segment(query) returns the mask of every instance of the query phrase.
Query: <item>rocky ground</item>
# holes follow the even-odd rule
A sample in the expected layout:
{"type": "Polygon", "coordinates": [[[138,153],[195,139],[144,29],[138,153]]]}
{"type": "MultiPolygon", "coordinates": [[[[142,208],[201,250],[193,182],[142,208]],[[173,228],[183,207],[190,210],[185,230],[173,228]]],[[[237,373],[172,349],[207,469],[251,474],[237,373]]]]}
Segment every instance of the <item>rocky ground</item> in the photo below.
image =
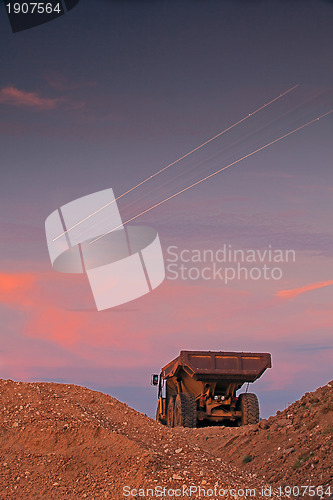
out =
{"type": "Polygon", "coordinates": [[[76,386],[50,383],[23,383],[0,379],[0,499],[46,499],[78,499],[173,498],[177,495],[183,498],[208,498],[240,498],[255,493],[257,498],[278,497],[278,486],[290,484],[332,485],[333,383],[306,395],[283,412],[255,426],[236,428],[168,429],[107,395],[76,386]]]}
{"type": "Polygon", "coordinates": [[[317,487],[322,486],[333,496],[333,381],[323,387],[319,388],[314,393],[306,393],[300,400],[293,403],[285,410],[256,425],[235,428],[227,427],[208,427],[200,429],[190,429],[178,428],[175,432],[188,437],[190,442],[194,442],[201,448],[207,451],[244,471],[250,472],[268,482],[275,487],[310,485],[317,487]]]}

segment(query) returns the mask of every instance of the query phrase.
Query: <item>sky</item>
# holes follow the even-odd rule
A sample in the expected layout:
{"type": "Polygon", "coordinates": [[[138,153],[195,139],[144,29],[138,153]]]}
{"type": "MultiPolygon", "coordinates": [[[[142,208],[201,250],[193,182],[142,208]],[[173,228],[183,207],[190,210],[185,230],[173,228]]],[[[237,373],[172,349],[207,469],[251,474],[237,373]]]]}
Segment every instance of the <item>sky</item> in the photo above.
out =
{"type": "Polygon", "coordinates": [[[54,272],[48,254],[44,225],[49,214],[65,203],[110,187],[117,196],[245,117],[243,122],[119,200],[118,206],[124,221],[169,196],[333,109],[333,2],[322,0],[261,0],[134,0],[81,0],[75,8],[58,19],[25,31],[12,33],[3,2],[0,6],[1,67],[0,78],[0,227],[0,313],[1,323],[0,378],[27,381],[52,381],[78,384],[109,393],[150,416],[155,414],[156,392],[149,384],[150,376],[178,355],[180,349],[271,352],[273,365],[250,389],[259,395],[262,416],[266,417],[332,379],[333,343],[332,338],[333,254],[332,207],[333,188],[332,149],[333,112],[243,160],[132,221],[157,229],[165,258],[166,280],[151,293],[115,308],[97,312],[85,276],[54,272]],[[255,262],[245,262],[246,269],[237,274],[241,261],[216,262],[223,248],[255,253],[255,262]],[[205,250],[212,251],[214,262],[193,262],[205,250]],[[248,115],[295,86],[299,86],[254,115],[248,115]],[[233,269],[236,276],[225,283],[226,266],[233,269]],[[271,270],[265,278],[261,270],[264,264],[271,270]],[[208,265],[209,280],[201,274],[208,265]],[[268,256],[280,255],[278,263],[268,256]],[[188,269],[180,275],[181,263],[188,269]],[[214,264],[223,271],[214,274],[214,264]],[[180,262],[181,255],[191,262],[180,262]]]}

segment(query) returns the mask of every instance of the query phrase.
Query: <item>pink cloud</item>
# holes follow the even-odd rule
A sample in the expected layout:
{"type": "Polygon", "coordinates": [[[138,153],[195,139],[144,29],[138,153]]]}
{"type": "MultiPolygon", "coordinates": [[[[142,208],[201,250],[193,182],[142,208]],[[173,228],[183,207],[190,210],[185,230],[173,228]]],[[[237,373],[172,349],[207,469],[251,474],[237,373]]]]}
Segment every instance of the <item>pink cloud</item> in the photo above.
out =
{"type": "Polygon", "coordinates": [[[274,357],[274,351],[277,341],[294,346],[312,343],[314,330],[318,332],[316,342],[327,346],[330,339],[333,319],[329,305],[321,305],[320,310],[311,304],[306,307],[300,303],[293,304],[247,293],[241,290],[204,283],[166,282],[149,295],[115,309],[98,313],[95,309],[88,284],[82,275],[68,275],[44,270],[32,273],[0,273],[0,303],[3,307],[3,317],[8,318],[1,333],[10,338],[14,334],[12,348],[6,349],[5,362],[11,376],[15,378],[28,378],[43,373],[46,377],[59,370],[60,376],[74,376],[83,377],[87,369],[94,380],[102,380],[106,370],[111,370],[113,384],[143,383],[148,372],[159,368],[178,354],[181,349],[265,351],[273,352],[274,375],[272,381],[274,388],[287,386],[290,381],[297,378],[303,367],[303,357],[295,368],[292,360],[281,358],[281,353],[274,357]],[[20,343],[20,355],[17,359],[18,338],[20,343]],[[283,370],[283,381],[278,376],[283,370]],[[41,351],[43,360],[39,358],[41,351]]]}
{"type": "Polygon", "coordinates": [[[28,107],[37,109],[42,110],[50,110],[56,108],[63,99],[61,98],[45,98],[41,97],[35,92],[28,92],[20,90],[12,86],[11,86],[0,89],[0,103],[2,103],[19,107],[28,107]]]}
{"type": "MultiPolygon", "coordinates": [[[[14,273],[0,272],[0,303],[17,311],[23,312],[26,316],[25,323],[22,328],[23,331],[28,337],[49,339],[62,346],[72,345],[76,340],[78,330],[83,326],[84,318],[77,316],[61,308],[61,297],[66,289],[66,283],[61,283],[62,293],[59,293],[56,273],[54,284],[50,279],[49,273],[14,273]]],[[[59,280],[63,281],[62,275],[59,280]]]]}
{"type": "Polygon", "coordinates": [[[333,284],[333,280],[329,280],[329,281],[318,282],[310,284],[297,288],[286,290],[281,290],[276,293],[277,298],[278,297],[287,298],[293,298],[303,293],[321,288],[332,285],[333,284]]]}
{"type": "Polygon", "coordinates": [[[21,331],[29,338],[48,340],[63,348],[70,349],[78,349],[89,358],[104,358],[103,349],[111,346],[117,353],[126,353],[128,345],[136,345],[136,352],[140,350],[140,358],[136,362],[140,364],[156,352],[156,330],[158,330],[158,344],[160,348],[173,351],[175,345],[184,348],[217,348],[221,343],[231,348],[233,344],[246,345],[255,340],[258,344],[275,339],[292,338],[297,341],[304,340],[310,332],[319,327],[325,330],[332,326],[332,316],[323,307],[318,315],[313,307],[301,307],[290,309],[287,302],[284,306],[272,300],[267,301],[239,290],[214,287],[202,284],[193,286],[180,282],[171,283],[167,281],[153,293],[113,310],[97,313],[91,296],[88,283],[82,275],[69,275],[51,272],[38,272],[33,274],[0,273],[0,303],[25,313],[25,319],[21,331]],[[272,317],[276,317],[276,327],[272,327],[272,317]],[[151,310],[158,310],[158,316],[151,315],[151,310]],[[285,312],[281,316],[281,306],[285,312]]]}
{"type": "Polygon", "coordinates": [[[18,303],[24,308],[30,304],[30,294],[34,287],[36,279],[35,275],[31,273],[10,273],[0,272],[0,303],[7,305],[17,305],[18,303]]]}

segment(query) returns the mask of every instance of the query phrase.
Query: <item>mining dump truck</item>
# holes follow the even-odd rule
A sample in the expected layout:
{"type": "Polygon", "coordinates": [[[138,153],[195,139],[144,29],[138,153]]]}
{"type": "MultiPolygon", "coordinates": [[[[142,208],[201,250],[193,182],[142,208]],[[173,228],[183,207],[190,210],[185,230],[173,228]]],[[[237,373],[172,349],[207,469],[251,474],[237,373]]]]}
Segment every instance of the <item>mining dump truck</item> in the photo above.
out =
{"type": "Polygon", "coordinates": [[[169,427],[181,426],[186,427],[195,427],[203,425],[221,424],[242,425],[259,423],[259,404],[256,394],[245,392],[236,397],[236,391],[240,389],[244,383],[253,382],[259,378],[267,368],[271,368],[271,355],[267,353],[195,351],[181,351],[179,356],[163,367],[160,375],[154,374],[151,381],[152,385],[158,385],[158,400],[156,416],[156,420],[169,427]]]}

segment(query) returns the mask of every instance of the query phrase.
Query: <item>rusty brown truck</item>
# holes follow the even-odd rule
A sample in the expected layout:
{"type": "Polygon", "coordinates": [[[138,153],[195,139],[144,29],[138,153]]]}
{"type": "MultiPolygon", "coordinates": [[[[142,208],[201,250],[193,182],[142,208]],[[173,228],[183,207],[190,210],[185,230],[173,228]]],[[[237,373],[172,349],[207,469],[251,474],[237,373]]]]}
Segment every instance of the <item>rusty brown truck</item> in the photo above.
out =
{"type": "Polygon", "coordinates": [[[252,393],[241,393],[237,398],[236,393],[246,382],[253,382],[259,378],[267,368],[271,368],[271,354],[263,353],[208,351],[181,351],[179,356],[163,367],[160,375],[152,374],[152,385],[158,385],[158,400],[156,416],[156,420],[170,427],[178,426],[193,427],[215,423],[233,423],[237,425],[253,424],[259,422],[259,403],[256,395],[252,393]]]}

